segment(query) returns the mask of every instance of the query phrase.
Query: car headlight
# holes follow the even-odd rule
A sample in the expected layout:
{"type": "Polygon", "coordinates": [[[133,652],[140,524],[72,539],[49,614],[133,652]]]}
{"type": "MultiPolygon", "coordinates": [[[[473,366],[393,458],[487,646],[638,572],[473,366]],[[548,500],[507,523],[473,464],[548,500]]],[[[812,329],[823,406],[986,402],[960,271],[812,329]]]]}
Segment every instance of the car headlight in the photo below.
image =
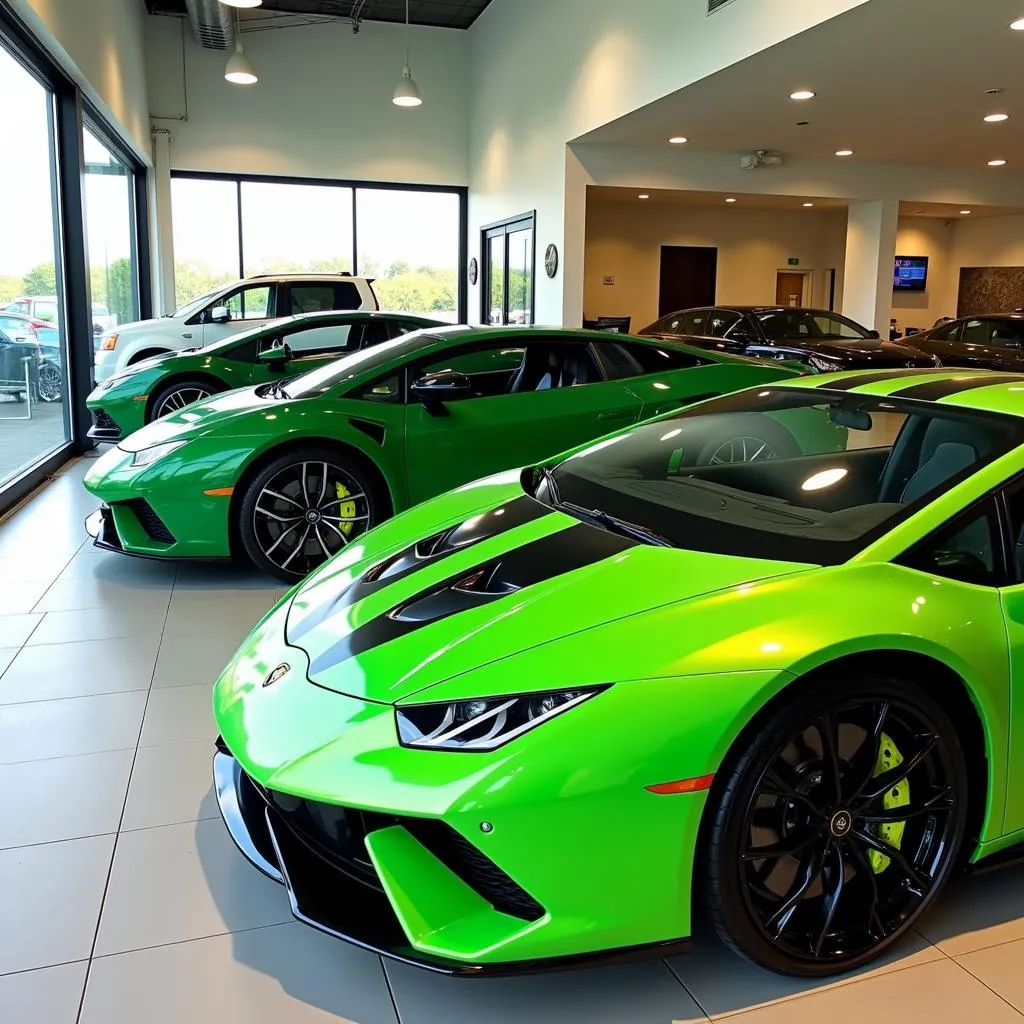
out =
{"type": "Polygon", "coordinates": [[[395,709],[400,742],[403,746],[427,749],[463,751],[492,751],[546,721],[589,699],[607,687],[590,687],[568,690],[444,703],[405,705],[395,709]]]}
{"type": "Polygon", "coordinates": [[[156,445],[137,451],[133,454],[131,466],[137,468],[149,466],[159,459],[171,453],[187,443],[185,440],[177,440],[156,445]]]}
{"type": "Polygon", "coordinates": [[[119,335],[118,333],[113,333],[105,336],[101,339],[100,346],[100,351],[111,351],[115,350],[119,335]]]}
{"type": "Polygon", "coordinates": [[[835,372],[845,369],[844,364],[838,360],[830,359],[817,355],[812,354],[808,357],[808,361],[812,367],[821,372],[835,372]]]}

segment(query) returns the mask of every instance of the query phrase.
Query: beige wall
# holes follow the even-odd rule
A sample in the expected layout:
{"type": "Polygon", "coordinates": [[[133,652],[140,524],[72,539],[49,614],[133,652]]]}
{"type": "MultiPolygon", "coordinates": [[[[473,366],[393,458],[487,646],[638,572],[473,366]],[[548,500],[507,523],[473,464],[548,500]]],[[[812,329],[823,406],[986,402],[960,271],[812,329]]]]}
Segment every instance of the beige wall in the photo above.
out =
{"type": "Polygon", "coordinates": [[[956,223],[953,235],[952,252],[954,301],[960,266],[1024,266],[1024,213],[1018,215],[976,219],[972,221],[965,218],[956,223]]]}
{"type": "Polygon", "coordinates": [[[846,228],[846,210],[824,212],[733,209],[637,201],[628,203],[588,202],[584,279],[584,307],[587,317],[602,315],[631,315],[635,330],[657,319],[661,245],[713,246],[718,248],[717,302],[741,304],[773,303],[776,295],[776,272],[789,269],[810,270],[813,278],[812,303],[822,306],[827,304],[826,268],[838,268],[836,304],[839,309],[846,228]],[[799,259],[799,268],[789,268],[786,263],[792,257],[799,259]],[[615,285],[603,285],[603,276],[614,276],[615,285]]]}
{"type": "Polygon", "coordinates": [[[931,327],[940,316],[956,316],[958,274],[953,267],[952,246],[956,235],[963,227],[939,218],[916,218],[900,217],[895,254],[907,256],[927,256],[929,260],[927,287],[925,292],[894,292],[891,316],[896,319],[898,328],[902,331],[908,326],[924,329],[931,327]]]}
{"type": "Polygon", "coordinates": [[[95,103],[109,114],[128,142],[144,160],[149,158],[150,144],[143,36],[143,23],[147,17],[143,0],[13,0],[14,8],[95,103]]]}

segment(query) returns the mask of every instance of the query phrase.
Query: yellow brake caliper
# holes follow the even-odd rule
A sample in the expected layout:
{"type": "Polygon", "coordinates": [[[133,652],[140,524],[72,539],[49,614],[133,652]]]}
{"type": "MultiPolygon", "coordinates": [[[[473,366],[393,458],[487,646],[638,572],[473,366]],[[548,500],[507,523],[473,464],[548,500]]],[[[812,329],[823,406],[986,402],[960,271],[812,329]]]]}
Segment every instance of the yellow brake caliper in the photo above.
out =
{"type": "MultiPolygon", "coordinates": [[[[354,520],[356,515],[356,505],[354,500],[346,501],[342,500],[339,509],[338,515],[344,519],[354,520]]],[[[354,521],[338,523],[338,527],[341,533],[347,537],[350,536],[356,525],[354,521]]],[[[344,499],[351,493],[345,485],[340,482],[336,484],[336,497],[339,499],[344,499]]]]}
{"type": "MultiPolygon", "coordinates": [[[[877,777],[901,764],[904,760],[891,738],[883,732],[873,777],[877,777]]],[[[887,790],[883,798],[883,807],[887,810],[906,806],[910,803],[909,782],[906,778],[887,790]]],[[[901,848],[906,822],[888,822],[877,825],[877,834],[880,839],[897,849],[901,848]]],[[[867,856],[875,874],[881,874],[890,865],[890,857],[873,850],[867,850],[867,856]]]]}

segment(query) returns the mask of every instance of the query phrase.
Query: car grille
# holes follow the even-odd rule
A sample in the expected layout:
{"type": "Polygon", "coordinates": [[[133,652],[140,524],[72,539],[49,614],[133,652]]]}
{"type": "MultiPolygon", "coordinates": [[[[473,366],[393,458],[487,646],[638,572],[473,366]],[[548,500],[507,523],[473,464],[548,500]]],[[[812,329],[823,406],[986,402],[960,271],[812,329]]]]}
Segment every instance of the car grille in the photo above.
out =
{"type": "Polygon", "coordinates": [[[145,499],[132,499],[122,504],[131,510],[148,536],[153,540],[163,543],[170,544],[176,543],[176,538],[145,499]]]}
{"type": "Polygon", "coordinates": [[[120,429],[117,424],[109,414],[104,409],[97,409],[92,411],[93,424],[98,430],[109,431],[119,431],[120,429]]]}
{"type": "Polygon", "coordinates": [[[365,840],[369,832],[400,824],[443,864],[498,911],[528,921],[537,920],[545,915],[544,908],[485,855],[446,823],[438,820],[393,816],[314,802],[269,790],[262,790],[264,797],[296,834],[324,860],[350,877],[374,889],[382,890],[381,882],[367,852],[365,840]]]}

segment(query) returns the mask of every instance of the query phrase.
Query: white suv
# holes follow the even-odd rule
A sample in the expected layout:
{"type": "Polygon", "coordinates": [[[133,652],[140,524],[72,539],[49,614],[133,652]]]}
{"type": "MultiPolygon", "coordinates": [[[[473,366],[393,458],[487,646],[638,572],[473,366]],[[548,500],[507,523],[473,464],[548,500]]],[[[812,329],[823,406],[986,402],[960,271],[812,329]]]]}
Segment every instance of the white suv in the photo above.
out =
{"type": "Polygon", "coordinates": [[[257,276],[225,285],[186,304],[168,316],[119,326],[103,335],[95,355],[95,379],[98,384],[139,360],[171,352],[204,347],[241,331],[251,329],[278,317],[328,310],[377,310],[379,306],[372,285],[372,279],[344,274],[294,274],[257,276]]]}

